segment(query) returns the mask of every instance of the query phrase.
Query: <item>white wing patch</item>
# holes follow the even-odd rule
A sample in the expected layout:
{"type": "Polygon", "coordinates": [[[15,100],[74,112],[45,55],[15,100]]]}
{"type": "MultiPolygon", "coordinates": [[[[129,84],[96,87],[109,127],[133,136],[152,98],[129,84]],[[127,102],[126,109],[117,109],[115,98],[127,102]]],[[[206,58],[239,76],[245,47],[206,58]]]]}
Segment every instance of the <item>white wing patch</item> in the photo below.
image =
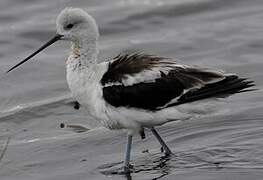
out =
{"type": "Polygon", "coordinates": [[[176,69],[177,68],[185,68],[188,66],[181,65],[177,65],[179,64],[168,62],[170,63],[168,63],[164,61],[162,62],[160,62],[160,64],[154,66],[153,68],[144,70],[138,73],[132,74],[124,74],[121,82],[111,82],[107,83],[102,87],[106,87],[116,85],[131,86],[135,84],[142,83],[150,83],[155,82],[155,80],[162,77],[162,74],[167,75],[168,75],[169,72],[176,69]]]}

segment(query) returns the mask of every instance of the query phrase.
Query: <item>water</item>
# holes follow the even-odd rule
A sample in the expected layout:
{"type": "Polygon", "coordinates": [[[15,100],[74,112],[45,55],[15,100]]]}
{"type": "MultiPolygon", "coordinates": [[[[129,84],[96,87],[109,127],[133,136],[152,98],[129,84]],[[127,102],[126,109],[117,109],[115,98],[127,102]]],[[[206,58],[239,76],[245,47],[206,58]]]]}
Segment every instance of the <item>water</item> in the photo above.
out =
{"type": "Polygon", "coordinates": [[[263,1],[259,0],[147,0],[109,0],[105,1],[85,0],[35,1],[17,0],[1,0],[0,5],[0,46],[0,73],[4,72],[41,45],[55,33],[55,17],[66,6],[83,7],[94,16],[99,25],[101,34],[100,43],[100,57],[101,61],[124,51],[138,50],[169,57],[176,57],[185,64],[205,66],[236,73],[244,77],[249,77],[255,81],[259,90],[232,96],[224,100],[225,106],[219,107],[220,114],[179,123],[170,123],[158,129],[175,154],[168,159],[163,157],[158,144],[147,130],[146,141],[136,137],[133,145],[132,162],[135,166],[135,173],[128,176],[113,174],[121,168],[126,137],[124,132],[109,131],[101,128],[88,117],[83,109],[74,110],[65,78],[65,60],[67,56],[69,45],[63,42],[55,44],[15,71],[2,78],[0,82],[0,147],[2,151],[9,137],[10,139],[6,151],[0,162],[0,174],[1,180],[21,179],[61,180],[84,179],[139,179],[178,179],[182,180],[227,179],[262,179],[263,173],[263,130],[262,95],[263,63],[262,59],[263,39],[263,1]],[[60,123],[64,123],[68,126],[61,130],[60,123]]]}

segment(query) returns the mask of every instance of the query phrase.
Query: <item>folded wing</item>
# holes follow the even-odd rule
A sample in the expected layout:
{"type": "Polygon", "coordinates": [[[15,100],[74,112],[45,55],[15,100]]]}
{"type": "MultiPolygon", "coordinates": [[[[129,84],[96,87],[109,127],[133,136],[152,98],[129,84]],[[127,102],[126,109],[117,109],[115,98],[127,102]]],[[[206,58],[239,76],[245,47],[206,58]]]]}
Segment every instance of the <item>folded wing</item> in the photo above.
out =
{"type": "Polygon", "coordinates": [[[164,108],[211,97],[217,97],[242,91],[242,89],[252,86],[252,82],[241,79],[234,75],[224,75],[223,73],[203,68],[199,68],[181,65],[177,64],[169,59],[150,55],[136,54],[129,55],[120,55],[114,58],[109,64],[108,70],[101,79],[101,83],[103,87],[103,96],[106,101],[113,106],[118,107],[131,107],[154,111],[164,108]]]}

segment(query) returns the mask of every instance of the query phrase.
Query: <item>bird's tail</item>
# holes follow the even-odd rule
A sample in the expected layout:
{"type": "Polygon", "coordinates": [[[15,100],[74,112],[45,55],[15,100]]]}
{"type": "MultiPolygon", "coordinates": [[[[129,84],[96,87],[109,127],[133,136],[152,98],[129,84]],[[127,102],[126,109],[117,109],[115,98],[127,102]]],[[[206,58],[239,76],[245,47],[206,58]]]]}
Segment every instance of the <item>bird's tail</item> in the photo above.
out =
{"type": "Polygon", "coordinates": [[[227,75],[226,78],[218,82],[208,84],[201,88],[200,89],[192,90],[188,92],[179,98],[177,102],[168,105],[168,107],[174,106],[195,101],[214,97],[217,98],[223,98],[236,93],[251,91],[256,90],[249,88],[255,86],[254,82],[249,80],[245,78],[240,78],[236,75],[227,75]]]}

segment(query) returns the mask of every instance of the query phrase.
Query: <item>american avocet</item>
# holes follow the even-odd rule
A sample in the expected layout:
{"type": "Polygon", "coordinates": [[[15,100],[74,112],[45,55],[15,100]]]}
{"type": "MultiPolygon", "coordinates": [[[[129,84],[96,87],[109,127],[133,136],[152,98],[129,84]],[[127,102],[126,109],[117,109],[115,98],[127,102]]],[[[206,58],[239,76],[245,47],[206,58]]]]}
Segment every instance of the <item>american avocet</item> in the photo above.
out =
{"type": "Polygon", "coordinates": [[[179,105],[209,98],[214,98],[225,97],[232,94],[247,91],[249,87],[253,86],[253,82],[239,77],[236,75],[225,74],[219,71],[178,64],[173,60],[157,56],[142,54],[128,54],[118,55],[109,62],[97,63],[99,33],[97,24],[91,16],[81,9],[75,8],[65,8],[59,15],[56,22],[57,32],[54,37],[35,52],[7,71],[9,72],[25,62],[53,43],[59,40],[64,40],[72,42],[71,52],[69,57],[66,62],[67,72],[67,81],[72,94],[81,105],[86,108],[89,114],[109,129],[127,129],[128,139],[124,162],[124,168],[125,172],[130,172],[130,156],[132,140],[133,135],[138,133],[144,136],[144,128],[149,128],[160,143],[164,150],[166,155],[171,155],[171,151],[158,133],[154,127],[161,125],[173,119],[187,118],[192,115],[178,110],[179,105]]]}

